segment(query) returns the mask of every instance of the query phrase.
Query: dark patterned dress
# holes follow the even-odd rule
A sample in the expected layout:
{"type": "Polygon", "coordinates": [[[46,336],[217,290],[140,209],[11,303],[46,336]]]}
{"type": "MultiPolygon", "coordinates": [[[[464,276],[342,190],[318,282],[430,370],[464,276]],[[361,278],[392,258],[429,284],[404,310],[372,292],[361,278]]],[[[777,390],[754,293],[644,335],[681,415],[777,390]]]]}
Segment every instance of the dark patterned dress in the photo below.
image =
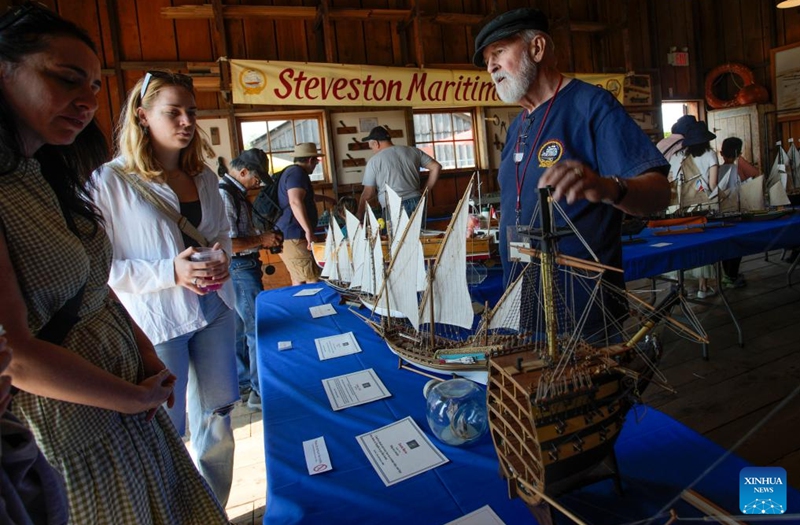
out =
{"type": "MultiPolygon", "coordinates": [[[[228,523],[223,510],[194,466],[181,440],[163,409],[158,410],[154,419],[148,422],[145,413],[133,415],[36,396],[20,391],[13,401],[13,412],[32,428],[38,443],[49,462],[63,474],[67,487],[71,524],[207,524],[228,523]]],[[[144,377],[143,365],[133,335],[128,315],[120,305],[109,298],[107,282],[111,256],[110,242],[101,230],[93,239],[79,239],[67,227],[55,195],[41,173],[39,163],[29,159],[13,173],[0,176],[0,230],[4,236],[18,283],[27,306],[29,327],[34,334],[87,282],[79,315],[81,319],[66,336],[63,346],[99,367],[131,383],[139,383],[144,377]]],[[[8,163],[6,156],[0,150],[0,167],[8,163]]],[[[78,218],[80,226],[88,227],[87,221],[78,218]]]]}

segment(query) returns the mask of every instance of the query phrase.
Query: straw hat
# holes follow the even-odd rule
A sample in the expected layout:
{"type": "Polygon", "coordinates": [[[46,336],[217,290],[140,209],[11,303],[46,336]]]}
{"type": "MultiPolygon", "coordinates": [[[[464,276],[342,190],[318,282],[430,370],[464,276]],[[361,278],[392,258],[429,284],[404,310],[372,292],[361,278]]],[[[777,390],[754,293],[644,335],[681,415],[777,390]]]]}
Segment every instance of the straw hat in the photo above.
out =
{"type": "Polygon", "coordinates": [[[294,158],[302,158],[317,157],[324,156],[324,153],[318,152],[316,144],[310,142],[306,143],[301,143],[296,145],[294,150],[291,155],[294,158]]]}

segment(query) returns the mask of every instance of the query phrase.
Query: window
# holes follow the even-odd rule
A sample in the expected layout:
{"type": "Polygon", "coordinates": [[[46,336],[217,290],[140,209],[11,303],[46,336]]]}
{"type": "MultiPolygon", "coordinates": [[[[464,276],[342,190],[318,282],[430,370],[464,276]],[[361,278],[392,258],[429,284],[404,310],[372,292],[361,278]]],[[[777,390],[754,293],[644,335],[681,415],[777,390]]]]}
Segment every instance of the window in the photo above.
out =
{"type": "MultiPolygon", "coordinates": [[[[292,153],[297,143],[312,142],[320,149],[322,132],[322,112],[313,114],[267,115],[240,119],[240,134],[243,145],[243,150],[254,148],[261,149],[266,153],[270,163],[270,173],[275,173],[292,164],[293,160],[292,153]]],[[[324,181],[329,179],[326,173],[326,163],[320,162],[309,178],[313,181],[324,181]]]]}
{"type": "Polygon", "coordinates": [[[471,168],[476,166],[475,155],[474,115],[472,111],[443,111],[439,110],[435,112],[423,111],[414,111],[414,127],[416,147],[426,152],[438,161],[444,169],[452,169],[471,168]]]}

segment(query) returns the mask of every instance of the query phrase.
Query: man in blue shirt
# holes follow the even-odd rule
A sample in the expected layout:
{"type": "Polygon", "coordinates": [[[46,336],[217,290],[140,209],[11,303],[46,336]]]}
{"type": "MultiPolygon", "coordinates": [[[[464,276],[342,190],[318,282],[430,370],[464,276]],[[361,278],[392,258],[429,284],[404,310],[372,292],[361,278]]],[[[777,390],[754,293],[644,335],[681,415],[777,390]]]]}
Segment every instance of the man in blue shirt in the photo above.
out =
{"type": "Polygon", "coordinates": [[[293,285],[318,282],[320,271],[313,258],[312,243],[315,239],[314,234],[318,219],[318,213],[315,202],[315,197],[309,175],[313,172],[319,162],[319,157],[325,155],[317,152],[315,143],[298,143],[292,153],[294,164],[286,168],[281,174],[278,190],[278,202],[282,211],[276,226],[282,231],[284,240],[283,250],[280,256],[290,274],[293,285]]]}
{"type": "MultiPolygon", "coordinates": [[[[664,209],[669,203],[670,187],[666,177],[669,167],[666,160],[611,94],[602,89],[578,80],[564,77],[557,69],[553,42],[548,33],[548,19],[537,9],[524,8],[503,13],[488,23],[477,36],[473,61],[476,66],[485,67],[491,73],[498,95],[505,102],[518,104],[524,109],[509,127],[498,175],[501,190],[500,249],[506,283],[515,277],[509,257],[508,227],[537,225],[533,212],[538,203],[538,188],[553,187],[553,195],[602,264],[622,268],[621,225],[623,214],[645,215],[664,209]]],[[[576,257],[589,258],[588,250],[574,235],[560,240],[559,251],[576,257]]],[[[622,318],[626,312],[624,301],[611,301],[605,305],[617,317],[622,318]]],[[[623,275],[616,272],[606,272],[603,279],[622,288],[624,284],[623,275]]]]}

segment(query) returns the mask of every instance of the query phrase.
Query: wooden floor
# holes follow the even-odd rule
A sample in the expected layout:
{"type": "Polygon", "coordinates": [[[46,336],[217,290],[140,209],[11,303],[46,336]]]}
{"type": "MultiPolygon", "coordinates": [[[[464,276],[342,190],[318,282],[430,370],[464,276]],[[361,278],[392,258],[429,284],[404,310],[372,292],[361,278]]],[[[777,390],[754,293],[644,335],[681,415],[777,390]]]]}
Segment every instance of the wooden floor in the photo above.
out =
{"type": "MultiPolygon", "coordinates": [[[[678,393],[670,394],[651,386],[644,396],[646,402],[724,447],[734,449],[736,454],[757,466],[780,466],[786,469],[790,486],[800,488],[800,374],[800,269],[795,271],[796,287],[788,288],[786,280],[787,263],[780,260],[781,251],[770,252],[768,261],[761,255],[744,258],[741,269],[747,280],[747,287],[724,292],[743,330],[744,348],[738,346],[736,330],[719,296],[704,300],[706,304],[689,303],[711,339],[709,360],[702,359],[700,346],[664,333],[665,350],[660,369],[678,393]]],[[[261,524],[264,514],[266,483],[261,413],[238,406],[234,412],[236,444],[234,482],[227,510],[234,524],[261,524]]],[[[648,290],[653,287],[650,280],[629,283],[629,289],[648,290]]],[[[667,283],[657,283],[663,289],[667,283]]],[[[697,283],[687,282],[689,288],[697,283]]]]}
{"type": "MultiPolygon", "coordinates": [[[[748,286],[724,292],[743,331],[744,347],[739,347],[735,327],[719,296],[705,300],[705,304],[692,304],[692,310],[701,322],[710,340],[708,361],[702,359],[700,346],[664,333],[665,349],[660,368],[677,392],[672,394],[650,386],[644,397],[647,404],[656,408],[757,466],[778,466],[786,468],[789,486],[800,488],[800,394],[800,270],[795,270],[793,277],[799,284],[788,288],[786,274],[790,265],[781,260],[781,251],[769,252],[767,261],[763,254],[744,258],[741,268],[748,286]]],[[[629,289],[652,286],[649,280],[629,283],[629,289]]]]}

